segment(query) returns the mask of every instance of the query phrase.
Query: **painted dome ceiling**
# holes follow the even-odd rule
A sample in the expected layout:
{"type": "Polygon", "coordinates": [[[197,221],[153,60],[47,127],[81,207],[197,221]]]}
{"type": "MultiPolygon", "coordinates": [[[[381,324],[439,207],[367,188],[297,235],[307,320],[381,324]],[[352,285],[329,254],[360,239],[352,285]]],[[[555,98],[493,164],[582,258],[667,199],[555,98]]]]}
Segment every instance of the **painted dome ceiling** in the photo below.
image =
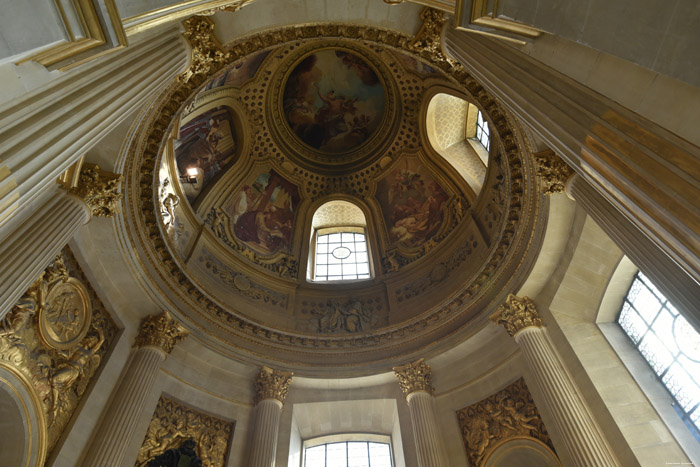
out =
{"type": "Polygon", "coordinates": [[[131,239],[150,272],[153,290],[209,343],[234,354],[241,352],[263,361],[284,361],[287,367],[301,369],[313,365],[315,373],[328,367],[385,366],[437,344],[449,345],[450,339],[499,301],[527,272],[533,239],[540,239],[538,196],[530,181],[526,139],[491,98],[463,69],[439,56],[417,55],[408,36],[368,28],[319,25],[306,30],[282,29],[227,45],[229,54],[223,65],[189,82],[181,79],[164,92],[134,139],[130,196],[131,239]],[[370,279],[326,283],[313,280],[314,234],[319,228],[342,226],[346,219],[348,226],[365,227],[370,279]],[[435,127],[449,112],[453,120],[465,122],[469,103],[482,112],[493,130],[488,160],[469,162],[477,167],[479,185],[465,177],[465,164],[434,140],[445,141],[445,132],[465,131],[435,127]],[[457,102],[456,106],[434,104],[443,101],[457,102]]]}

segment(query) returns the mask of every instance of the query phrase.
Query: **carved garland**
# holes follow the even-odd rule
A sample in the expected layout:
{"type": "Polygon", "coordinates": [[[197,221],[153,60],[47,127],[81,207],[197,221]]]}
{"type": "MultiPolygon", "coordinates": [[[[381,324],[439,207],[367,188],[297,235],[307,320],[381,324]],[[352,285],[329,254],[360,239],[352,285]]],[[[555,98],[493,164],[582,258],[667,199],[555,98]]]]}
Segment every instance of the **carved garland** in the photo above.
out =
{"type": "MultiPolygon", "coordinates": [[[[315,348],[334,348],[352,347],[362,344],[378,344],[419,331],[444,319],[471,297],[476,295],[505,259],[513,241],[522,213],[524,178],[524,167],[514,133],[503,110],[460,64],[432,48],[420,49],[431,40],[420,35],[414,38],[393,31],[352,25],[325,24],[290,27],[255,35],[233,44],[223,53],[212,34],[213,23],[205,17],[194,17],[184,23],[187,31],[185,36],[193,45],[193,62],[191,68],[163,93],[159,99],[162,105],[151,121],[149,131],[143,143],[135,142],[141,150],[133,150],[137,157],[131,162],[138,165],[138,214],[143,216],[147,236],[166,273],[185,286],[187,292],[197,305],[253,339],[262,337],[282,343],[315,348]],[[264,328],[221,309],[198,289],[183,272],[171,254],[161,234],[156,215],[158,208],[154,200],[154,172],[162,141],[175,115],[189,97],[210,77],[227,64],[255,51],[274,46],[286,41],[313,39],[319,37],[338,37],[364,40],[416,54],[442,70],[464,86],[479,103],[489,118],[500,138],[508,165],[507,181],[510,186],[510,198],[508,202],[507,222],[501,234],[498,246],[486,266],[469,287],[451,302],[430,316],[391,330],[365,338],[333,337],[302,337],[264,328]]],[[[445,21],[441,13],[430,13],[423,16],[429,24],[420,30],[424,35],[442,28],[445,21]]]]}

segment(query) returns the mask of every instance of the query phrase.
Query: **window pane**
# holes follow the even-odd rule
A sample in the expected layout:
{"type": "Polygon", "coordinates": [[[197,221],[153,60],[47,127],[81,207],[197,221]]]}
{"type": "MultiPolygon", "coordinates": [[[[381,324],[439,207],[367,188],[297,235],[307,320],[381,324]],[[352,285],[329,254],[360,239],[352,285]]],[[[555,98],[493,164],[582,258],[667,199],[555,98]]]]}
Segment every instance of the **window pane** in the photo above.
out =
{"type": "Polygon", "coordinates": [[[369,462],[367,442],[348,442],[348,467],[369,467],[369,462]]]}
{"type": "Polygon", "coordinates": [[[327,467],[347,467],[347,462],[346,443],[334,443],[327,445],[327,458],[326,456],[327,467]]]}
{"type": "Polygon", "coordinates": [[[620,312],[618,322],[677,402],[676,407],[687,426],[695,429],[694,436],[700,440],[698,421],[700,414],[700,336],[643,274],[638,272],[620,312]]]}
{"type": "Polygon", "coordinates": [[[340,243],[341,239],[341,234],[339,233],[335,233],[327,235],[329,239],[328,242],[331,243],[340,243]]]}
{"type": "Polygon", "coordinates": [[[371,467],[391,467],[391,462],[390,445],[383,443],[375,443],[369,442],[369,448],[371,460],[371,467]]]}
{"type": "Polygon", "coordinates": [[[341,265],[339,264],[330,264],[328,267],[328,273],[329,275],[340,276],[342,273],[341,265]]]}
{"type": "Polygon", "coordinates": [[[325,467],[325,445],[322,445],[311,448],[307,448],[305,451],[305,467],[325,467]]]}
{"type": "Polygon", "coordinates": [[[324,244],[319,243],[316,249],[317,253],[328,253],[328,247],[327,243],[322,243],[324,244]]]}

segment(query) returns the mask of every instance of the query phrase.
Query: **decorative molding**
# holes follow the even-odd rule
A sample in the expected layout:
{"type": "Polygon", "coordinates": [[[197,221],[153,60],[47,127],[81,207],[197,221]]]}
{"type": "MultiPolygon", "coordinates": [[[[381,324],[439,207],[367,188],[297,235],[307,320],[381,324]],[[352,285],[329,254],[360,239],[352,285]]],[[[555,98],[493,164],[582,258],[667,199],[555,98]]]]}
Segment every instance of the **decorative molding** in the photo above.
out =
{"type": "Polygon", "coordinates": [[[93,216],[100,217],[115,217],[120,211],[120,203],[123,196],[120,190],[123,179],[122,175],[112,173],[101,170],[98,165],[90,164],[83,164],[79,177],[77,186],[69,189],[69,192],[78,196],[83,199],[90,208],[93,216]]]}
{"type": "Polygon", "coordinates": [[[554,447],[523,378],[520,378],[512,384],[483,400],[457,411],[458,419],[470,465],[477,467],[482,466],[496,447],[509,439],[526,437],[539,440],[555,452],[554,447]]]}
{"type": "MultiPolygon", "coordinates": [[[[514,125],[500,105],[458,63],[411,48],[412,37],[393,31],[348,24],[322,24],[284,28],[263,32],[226,45],[229,63],[256,52],[282,43],[334,37],[366,41],[372,45],[396,49],[415,55],[459,83],[483,110],[499,139],[502,162],[507,169],[503,181],[507,191],[502,225],[497,231],[497,236],[489,241],[494,249],[484,270],[440,308],[428,316],[422,315],[418,318],[368,336],[314,336],[293,334],[261,326],[220,306],[203,293],[185,274],[174,259],[163,238],[156,211],[160,209],[154,201],[153,172],[161,154],[161,144],[171,122],[190,96],[206,78],[213,77],[217,70],[212,67],[208,70],[209,75],[188,73],[192,77],[187,81],[180,79],[163,91],[153,111],[142,124],[140,137],[134,139],[130,150],[134,157],[127,162],[130,172],[135,174],[134,194],[139,197],[129,213],[139,230],[131,236],[132,241],[145,251],[148,260],[158,271],[159,279],[168,282],[168,286],[188,295],[187,300],[209,319],[219,319],[231,337],[227,342],[234,346],[236,336],[262,344],[263,335],[267,346],[271,342],[280,343],[304,352],[318,353],[327,349],[352,349],[370,346],[376,347],[395,343],[455,317],[455,312],[461,310],[481,293],[482,287],[507,264],[523,260],[521,255],[515,260],[512,252],[516,249],[529,248],[529,241],[523,242],[522,235],[528,235],[520,226],[538,214],[526,174],[531,169],[521,152],[514,125]]],[[[213,34],[209,27],[206,33],[213,34]]],[[[210,22],[206,17],[200,20],[210,22]]]]}
{"type": "Polygon", "coordinates": [[[494,323],[503,325],[510,336],[513,337],[521,330],[527,327],[542,327],[543,323],[536,309],[534,302],[528,297],[518,297],[513,294],[509,294],[504,305],[499,306],[496,312],[491,318],[494,323]]]}
{"type": "Polygon", "coordinates": [[[85,278],[70,250],[66,248],[51,263],[0,323],[0,365],[12,367],[29,381],[44,413],[48,435],[48,453],[54,448],[96,373],[118,332],[118,328],[85,278]]]}
{"type": "Polygon", "coordinates": [[[537,167],[537,173],[542,182],[542,189],[544,194],[548,195],[560,193],[564,193],[567,182],[571,177],[575,175],[575,171],[551,150],[550,149],[533,154],[537,167]]]}
{"type": "MultiPolygon", "coordinates": [[[[161,395],[148,428],[144,441],[140,449],[136,463],[136,467],[147,467],[156,458],[171,450],[180,450],[184,447],[195,452],[201,461],[201,467],[226,466],[226,456],[235,426],[235,422],[230,422],[198,411],[165,396],[161,395]]],[[[158,462],[158,466],[165,465],[158,462]]]]}
{"type": "Polygon", "coordinates": [[[254,404],[257,404],[261,401],[267,399],[274,399],[284,404],[294,372],[285,372],[276,370],[263,366],[256,379],[255,386],[255,395],[254,404]]]}
{"type": "Polygon", "coordinates": [[[434,391],[432,384],[432,372],[430,367],[426,364],[424,359],[422,358],[414,362],[401,366],[394,367],[393,370],[399,382],[400,387],[406,398],[412,393],[419,391],[425,391],[432,395],[434,391]]]}
{"type": "Polygon", "coordinates": [[[173,319],[167,311],[163,311],[157,315],[150,315],[143,319],[141,323],[139,333],[135,340],[135,347],[151,346],[161,348],[167,355],[171,352],[175,344],[187,337],[189,333],[177,322],[173,319]]]}

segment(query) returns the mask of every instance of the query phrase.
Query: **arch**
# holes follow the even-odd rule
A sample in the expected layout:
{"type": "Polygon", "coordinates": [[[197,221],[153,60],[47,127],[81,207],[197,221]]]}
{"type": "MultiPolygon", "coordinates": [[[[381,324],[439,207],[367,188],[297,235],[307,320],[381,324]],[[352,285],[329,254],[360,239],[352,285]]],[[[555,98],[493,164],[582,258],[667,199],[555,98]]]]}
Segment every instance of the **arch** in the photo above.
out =
{"type": "MultiPolygon", "coordinates": [[[[440,90],[430,97],[425,115],[425,126],[428,139],[434,150],[450,163],[465,180],[478,197],[485,179],[488,166],[489,150],[477,140],[477,122],[481,113],[475,105],[462,98],[440,90]]],[[[488,128],[485,116],[481,116],[483,123],[488,128]]]]}
{"type": "Polygon", "coordinates": [[[533,466],[548,467],[560,467],[561,464],[556,456],[549,447],[537,439],[524,437],[525,438],[512,438],[495,447],[487,456],[483,465],[486,467],[529,467],[533,466]]]}
{"type": "Polygon", "coordinates": [[[0,449],[3,465],[24,466],[22,467],[44,466],[47,452],[47,434],[43,413],[40,409],[41,405],[31,385],[15,369],[0,363],[0,449]]]}
{"type": "Polygon", "coordinates": [[[341,199],[333,199],[323,203],[314,212],[311,222],[311,235],[309,249],[309,258],[307,272],[307,279],[315,282],[361,280],[371,279],[373,275],[371,252],[367,230],[367,222],[364,211],[353,202],[341,199]]]}

